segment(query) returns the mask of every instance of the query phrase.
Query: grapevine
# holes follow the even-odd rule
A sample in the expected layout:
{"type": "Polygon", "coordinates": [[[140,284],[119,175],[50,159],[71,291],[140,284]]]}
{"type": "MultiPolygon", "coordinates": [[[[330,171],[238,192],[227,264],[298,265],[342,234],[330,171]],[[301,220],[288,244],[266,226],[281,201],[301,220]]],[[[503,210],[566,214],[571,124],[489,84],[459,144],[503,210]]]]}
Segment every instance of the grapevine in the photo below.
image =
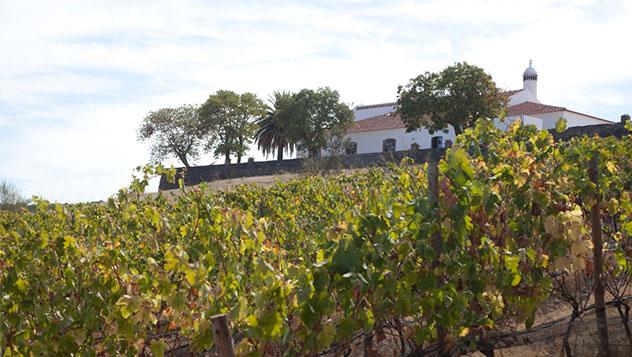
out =
{"type": "MultiPolygon", "coordinates": [[[[624,319],[630,307],[622,296],[631,279],[632,248],[632,142],[631,138],[578,138],[556,143],[550,133],[517,123],[504,133],[485,121],[461,134],[439,165],[439,198],[437,206],[429,199],[425,165],[403,164],[351,174],[306,177],[266,187],[246,185],[215,193],[204,187],[182,188],[177,195],[142,195],[152,174],[174,175],[174,171],[147,165],[129,187],[102,203],[63,205],[36,199],[32,207],[16,212],[0,212],[0,349],[6,355],[95,353],[99,354],[146,353],[161,355],[173,347],[174,336],[186,339],[192,352],[214,348],[210,316],[228,313],[233,329],[242,335],[236,346],[238,354],[279,355],[303,355],[320,352],[334,343],[347,347],[359,331],[378,338],[388,331],[396,331],[402,352],[410,346],[420,349],[436,341],[438,327],[443,329],[451,346],[472,338],[483,346],[485,331],[495,330],[507,319],[533,326],[537,307],[561,286],[555,281],[576,274],[590,275],[592,267],[589,212],[594,202],[594,187],[586,176],[586,163],[594,154],[599,156],[605,248],[605,285],[617,299],[624,319]],[[440,239],[441,251],[432,246],[435,237],[440,239]]],[[[371,337],[364,344],[371,351],[371,337]]]]}

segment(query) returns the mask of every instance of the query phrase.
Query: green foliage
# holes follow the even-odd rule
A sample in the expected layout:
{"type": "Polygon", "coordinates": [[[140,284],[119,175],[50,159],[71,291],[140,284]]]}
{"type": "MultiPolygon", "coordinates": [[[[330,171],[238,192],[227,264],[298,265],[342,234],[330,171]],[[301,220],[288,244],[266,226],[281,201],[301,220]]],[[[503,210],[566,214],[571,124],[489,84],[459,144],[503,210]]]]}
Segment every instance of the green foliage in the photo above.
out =
{"type": "Polygon", "coordinates": [[[349,106],[340,101],[338,92],[327,87],[323,87],[316,90],[304,89],[295,94],[292,107],[292,115],[294,119],[290,121],[289,131],[293,141],[297,142],[299,149],[308,151],[309,157],[315,157],[319,156],[322,149],[327,147],[328,142],[335,137],[343,137],[346,132],[347,127],[353,123],[353,113],[349,106]]]}
{"type": "Polygon", "coordinates": [[[610,221],[608,242],[615,252],[605,260],[614,277],[629,267],[632,229],[632,146],[629,138],[580,138],[556,144],[549,133],[516,123],[506,132],[497,131],[490,122],[480,121],[474,128],[465,130],[440,163],[438,206],[429,201],[425,167],[404,164],[350,175],[312,176],[265,188],[245,185],[225,192],[207,192],[203,187],[182,191],[178,197],[140,197],[151,175],[165,173],[174,178],[173,170],[145,167],[130,187],[102,204],[56,205],[38,199],[32,212],[1,212],[0,221],[0,350],[24,354],[105,354],[164,353],[170,345],[169,335],[186,336],[195,352],[213,347],[210,316],[220,313],[229,314],[233,327],[245,336],[237,346],[239,353],[302,355],[324,349],[334,342],[344,347],[359,330],[380,334],[386,325],[399,330],[403,338],[418,346],[436,341],[436,326],[442,326],[453,343],[469,338],[469,331],[494,328],[507,319],[532,324],[537,306],[552,293],[551,275],[590,271],[591,257],[586,254],[587,211],[595,190],[586,177],[585,167],[576,164],[598,151],[604,216],[610,221]],[[433,237],[440,237],[441,250],[434,249],[433,237]]]}
{"type": "Polygon", "coordinates": [[[456,134],[460,134],[465,128],[473,127],[479,118],[492,119],[499,116],[505,104],[506,99],[491,78],[482,68],[463,62],[447,67],[440,72],[436,73],[427,72],[411,79],[405,87],[399,86],[398,93],[397,110],[407,127],[408,132],[422,127],[426,128],[432,132],[436,131],[447,130],[449,124],[453,127],[456,134]]]}
{"type": "Polygon", "coordinates": [[[258,148],[267,156],[276,152],[278,160],[282,160],[284,151],[289,153],[293,153],[296,147],[296,143],[292,139],[289,131],[295,118],[293,115],[294,94],[287,92],[274,92],[267,110],[266,114],[257,120],[258,129],[255,135],[258,148]]]}
{"type": "Polygon", "coordinates": [[[567,120],[564,118],[559,118],[556,123],[556,125],[555,129],[557,133],[562,133],[566,130],[567,126],[567,120]]]}
{"type": "Polygon", "coordinates": [[[206,136],[211,139],[207,145],[207,149],[213,148],[216,157],[224,155],[226,163],[230,163],[230,155],[234,153],[237,157],[237,163],[241,162],[241,157],[245,154],[256,131],[256,126],[253,122],[255,118],[261,117],[265,112],[265,105],[255,94],[249,93],[238,94],[232,91],[220,90],[208,98],[206,102],[200,107],[200,115],[202,119],[206,136]]]}
{"type": "Polygon", "coordinates": [[[138,140],[143,141],[152,140],[151,149],[152,160],[159,161],[169,156],[176,156],[186,167],[190,167],[189,159],[194,159],[198,157],[201,150],[202,138],[204,134],[201,120],[198,114],[198,107],[194,105],[184,105],[177,108],[164,108],[151,112],[145,117],[141,126],[138,131],[138,140]]]}

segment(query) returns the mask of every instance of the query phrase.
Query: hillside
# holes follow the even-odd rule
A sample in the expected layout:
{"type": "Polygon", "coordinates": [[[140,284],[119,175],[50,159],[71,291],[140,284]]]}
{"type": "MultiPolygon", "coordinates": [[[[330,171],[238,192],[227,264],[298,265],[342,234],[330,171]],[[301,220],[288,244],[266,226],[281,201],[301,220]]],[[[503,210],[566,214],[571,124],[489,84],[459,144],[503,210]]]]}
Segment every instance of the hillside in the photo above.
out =
{"type": "MultiPolygon", "coordinates": [[[[0,212],[0,317],[0,348],[25,354],[94,352],[111,355],[129,352],[158,355],[183,349],[198,354],[215,353],[219,343],[215,314],[227,315],[238,355],[315,355],[322,352],[381,354],[386,343],[397,353],[484,352],[525,343],[511,335],[571,312],[581,320],[587,317],[595,285],[605,284],[609,301],[614,298],[622,309],[628,306],[632,233],[632,150],[630,137],[578,138],[556,143],[550,133],[517,124],[505,133],[483,122],[460,137],[437,166],[413,165],[405,161],[385,168],[305,177],[283,176],[278,182],[257,178],[140,197],[154,173],[173,177],[176,172],[146,167],[146,177],[137,178],[128,189],[102,204],[55,205],[41,200],[31,212],[0,212]],[[595,260],[594,230],[598,223],[605,246],[603,264],[595,260]],[[588,176],[588,163],[599,169],[596,176],[588,176]],[[595,275],[596,267],[602,267],[605,273],[595,275]]],[[[575,333],[556,340],[565,348],[577,348],[575,333]]],[[[613,333],[613,341],[627,342],[627,338],[613,333]]],[[[561,323],[557,328],[565,334],[567,324],[561,323]]],[[[628,318],[622,313],[623,328],[628,325],[628,318]]],[[[617,317],[617,308],[607,311],[617,317]]]]}

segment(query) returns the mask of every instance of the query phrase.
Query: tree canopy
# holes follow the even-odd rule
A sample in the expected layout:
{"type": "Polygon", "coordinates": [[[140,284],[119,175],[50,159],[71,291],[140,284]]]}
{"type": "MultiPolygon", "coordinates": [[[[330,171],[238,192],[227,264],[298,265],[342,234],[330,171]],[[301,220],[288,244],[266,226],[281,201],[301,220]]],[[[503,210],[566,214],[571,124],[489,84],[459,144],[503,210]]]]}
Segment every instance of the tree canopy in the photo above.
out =
{"type": "Polygon", "coordinates": [[[200,156],[203,133],[202,123],[198,114],[198,107],[195,105],[184,105],[176,108],[163,108],[149,113],[144,119],[138,131],[138,137],[140,141],[144,141],[151,140],[151,152],[152,160],[159,161],[170,156],[176,156],[188,169],[191,165],[189,161],[200,156]]]}
{"type": "Polygon", "coordinates": [[[210,95],[206,102],[200,108],[200,114],[207,136],[212,139],[207,149],[213,148],[216,157],[224,155],[226,163],[230,163],[230,155],[235,153],[240,164],[241,158],[247,151],[257,128],[253,121],[265,114],[265,105],[255,94],[249,93],[238,94],[228,90],[219,90],[214,94],[210,95]]]}
{"type": "Polygon", "coordinates": [[[258,129],[255,135],[255,139],[258,147],[266,156],[276,153],[278,160],[283,160],[284,150],[290,154],[294,152],[296,145],[295,141],[291,138],[290,131],[294,118],[293,114],[294,96],[292,93],[275,91],[270,99],[270,104],[267,108],[266,114],[257,120],[258,129]]]}
{"type": "Polygon", "coordinates": [[[291,121],[290,130],[291,136],[298,144],[299,149],[308,151],[309,157],[316,157],[320,154],[320,150],[326,147],[329,140],[332,136],[339,135],[344,135],[348,126],[353,123],[353,113],[347,104],[341,102],[337,91],[333,90],[328,87],[324,87],[316,90],[304,89],[294,95],[294,102],[292,106],[295,119],[291,121]]]}
{"type": "Polygon", "coordinates": [[[172,156],[178,157],[186,167],[190,167],[190,160],[198,157],[203,152],[212,151],[215,157],[224,156],[226,164],[230,163],[231,155],[236,156],[238,164],[254,139],[264,155],[277,154],[277,160],[282,160],[284,152],[291,154],[297,149],[306,151],[310,157],[319,156],[321,150],[335,144],[337,149],[342,148],[343,139],[347,128],[353,121],[353,113],[347,104],[341,102],[337,91],[324,87],[316,90],[304,89],[296,93],[286,92],[274,92],[267,106],[254,94],[248,93],[239,94],[229,90],[219,90],[210,96],[202,106],[187,105],[177,108],[165,108],[150,112],[145,118],[137,133],[140,141],[152,140],[152,159],[156,161],[172,156]]]}
{"type": "Polygon", "coordinates": [[[463,62],[447,67],[438,73],[426,72],[410,80],[406,86],[399,86],[398,90],[397,111],[409,132],[423,127],[432,132],[436,131],[447,130],[449,124],[453,127],[456,134],[460,134],[465,128],[473,126],[478,118],[496,118],[504,108],[506,100],[490,76],[482,68],[463,62]]]}

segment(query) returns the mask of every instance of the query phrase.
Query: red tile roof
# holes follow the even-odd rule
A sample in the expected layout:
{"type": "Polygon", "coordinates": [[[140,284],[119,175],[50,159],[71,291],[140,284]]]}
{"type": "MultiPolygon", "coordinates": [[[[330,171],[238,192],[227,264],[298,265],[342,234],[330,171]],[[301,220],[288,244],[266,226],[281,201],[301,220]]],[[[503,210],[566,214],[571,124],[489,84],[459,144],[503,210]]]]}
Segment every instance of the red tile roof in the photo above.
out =
{"type": "MultiPolygon", "coordinates": [[[[357,121],[352,124],[347,131],[347,133],[355,133],[382,130],[397,129],[406,127],[397,113],[389,113],[387,114],[381,115],[357,121]]],[[[563,107],[547,105],[533,102],[525,102],[507,108],[506,116],[530,115],[565,111],[583,115],[595,119],[600,120],[606,123],[612,123],[604,119],[581,113],[569,110],[563,107]]],[[[382,104],[380,105],[384,106],[387,104],[382,104]]]]}
{"type": "Polygon", "coordinates": [[[546,113],[564,111],[567,109],[562,107],[548,105],[532,102],[527,101],[507,108],[507,116],[529,115],[546,113]]]}
{"type": "MultiPolygon", "coordinates": [[[[352,124],[347,131],[349,133],[354,133],[381,130],[396,129],[405,128],[405,124],[401,120],[397,113],[389,113],[387,114],[381,115],[357,121],[352,124]]],[[[525,102],[520,104],[512,106],[507,109],[507,116],[529,115],[545,113],[563,111],[567,109],[560,107],[547,105],[531,102],[525,102]]]]}
{"type": "Polygon", "coordinates": [[[564,111],[581,115],[594,119],[599,120],[605,123],[613,123],[610,121],[605,119],[590,115],[571,110],[564,107],[554,106],[531,102],[525,102],[507,108],[507,116],[530,115],[538,114],[564,111]]]}
{"type": "Polygon", "coordinates": [[[405,128],[405,124],[401,120],[398,114],[394,113],[387,114],[369,118],[357,121],[352,124],[347,131],[347,133],[354,133],[372,131],[379,130],[383,130],[405,128]]]}

